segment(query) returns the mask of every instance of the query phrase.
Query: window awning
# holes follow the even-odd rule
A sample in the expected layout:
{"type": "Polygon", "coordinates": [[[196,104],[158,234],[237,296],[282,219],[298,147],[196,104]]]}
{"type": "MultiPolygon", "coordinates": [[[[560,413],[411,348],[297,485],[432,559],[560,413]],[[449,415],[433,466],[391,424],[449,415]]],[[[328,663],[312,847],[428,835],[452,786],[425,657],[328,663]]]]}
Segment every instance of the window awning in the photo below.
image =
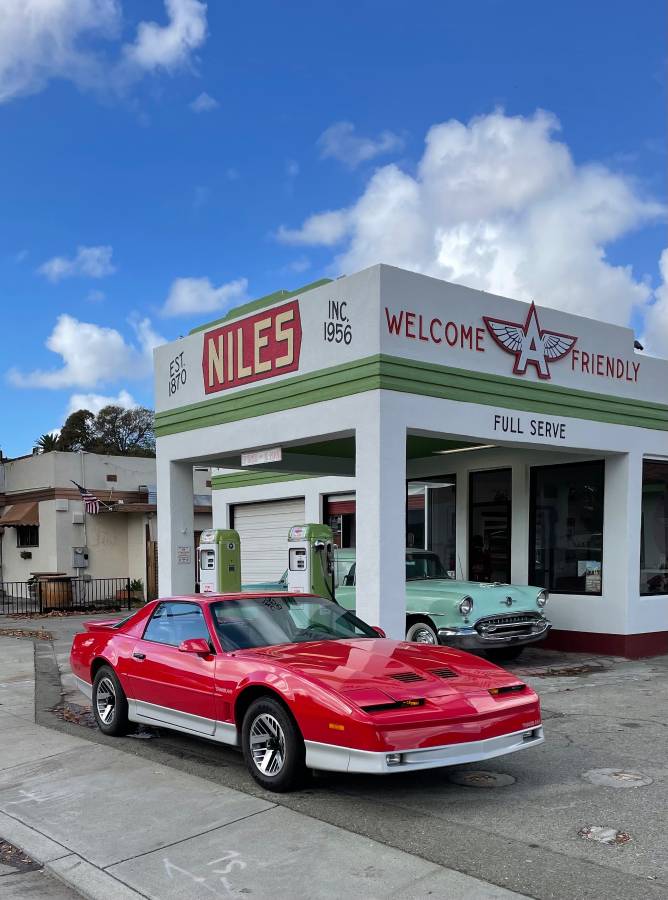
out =
{"type": "Polygon", "coordinates": [[[39,506],[38,502],[28,502],[24,503],[19,503],[7,506],[0,518],[0,526],[39,525],[39,506]]]}

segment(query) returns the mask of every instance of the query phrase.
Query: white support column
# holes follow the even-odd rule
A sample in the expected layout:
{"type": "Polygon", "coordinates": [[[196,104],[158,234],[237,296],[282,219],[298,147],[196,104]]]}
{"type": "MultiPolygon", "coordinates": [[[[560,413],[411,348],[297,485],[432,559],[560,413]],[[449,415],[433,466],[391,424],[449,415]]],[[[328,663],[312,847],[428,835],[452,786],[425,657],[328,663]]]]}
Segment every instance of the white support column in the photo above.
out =
{"type": "Polygon", "coordinates": [[[512,464],[512,481],[511,540],[511,583],[523,585],[528,584],[529,552],[529,538],[530,474],[529,467],[524,461],[512,464]]]}
{"type": "Polygon", "coordinates": [[[634,621],[639,602],[641,514],[642,492],[642,453],[636,452],[608,457],[605,463],[605,490],[604,505],[602,587],[606,602],[605,626],[594,629],[613,633],[628,634],[641,630],[634,621]]]}
{"type": "Polygon", "coordinates": [[[308,481],[304,481],[305,523],[321,523],[322,519],[322,498],[317,484],[313,484],[308,481]]]}
{"type": "Polygon", "coordinates": [[[194,593],[195,584],[193,486],[193,468],[191,464],[173,462],[167,458],[157,458],[158,532],[159,554],[159,593],[160,597],[194,593]]]}
{"type": "Polygon", "coordinates": [[[398,425],[389,413],[384,413],[382,401],[373,410],[367,420],[356,429],[356,613],[369,624],[381,626],[389,637],[401,640],[405,635],[406,598],[405,579],[406,501],[406,428],[398,425]]]}

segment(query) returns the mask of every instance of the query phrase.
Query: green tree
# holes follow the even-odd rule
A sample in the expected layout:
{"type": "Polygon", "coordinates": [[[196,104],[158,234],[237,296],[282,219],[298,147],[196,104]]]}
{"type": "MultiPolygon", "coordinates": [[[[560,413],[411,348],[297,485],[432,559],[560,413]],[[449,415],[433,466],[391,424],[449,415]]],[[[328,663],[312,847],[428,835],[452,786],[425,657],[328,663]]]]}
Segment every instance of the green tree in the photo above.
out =
{"type": "Polygon", "coordinates": [[[61,430],[58,442],[58,449],[65,451],[91,450],[94,439],[94,426],[95,416],[90,410],[77,410],[68,416],[61,430]]]}
{"type": "Polygon", "coordinates": [[[39,449],[42,454],[60,449],[59,444],[59,435],[50,433],[45,433],[36,441],[35,446],[39,449]]]}
{"type": "Polygon", "coordinates": [[[133,456],[155,456],[154,416],[153,411],[144,407],[135,407],[127,410],[112,404],[101,409],[95,418],[93,424],[94,437],[91,448],[94,452],[133,456]]]}

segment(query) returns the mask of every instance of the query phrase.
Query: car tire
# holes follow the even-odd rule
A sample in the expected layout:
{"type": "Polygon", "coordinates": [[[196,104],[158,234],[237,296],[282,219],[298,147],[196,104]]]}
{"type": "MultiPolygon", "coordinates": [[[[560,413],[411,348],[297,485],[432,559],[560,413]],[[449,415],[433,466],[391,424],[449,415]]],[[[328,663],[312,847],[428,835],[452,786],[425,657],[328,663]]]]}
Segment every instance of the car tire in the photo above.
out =
{"type": "Polygon", "coordinates": [[[521,645],[512,647],[498,648],[486,651],[488,658],[493,662],[503,663],[504,662],[510,662],[518,658],[522,653],[525,648],[521,645]]]}
{"type": "Polygon", "coordinates": [[[265,696],[252,702],[244,717],[242,727],[242,749],[247,768],[256,782],[266,789],[275,792],[288,792],[296,789],[304,783],[306,775],[304,740],[296,723],[288,711],[278,700],[265,696]]]}
{"type": "Polygon", "coordinates": [[[112,736],[121,736],[127,734],[130,728],[127,699],[119,680],[111,666],[102,666],[98,671],[93,682],[92,695],[92,706],[94,717],[99,728],[104,734],[112,736]]]}
{"type": "Polygon", "coordinates": [[[431,624],[425,620],[413,620],[407,627],[405,641],[414,642],[437,646],[439,643],[437,633],[431,624]]]}

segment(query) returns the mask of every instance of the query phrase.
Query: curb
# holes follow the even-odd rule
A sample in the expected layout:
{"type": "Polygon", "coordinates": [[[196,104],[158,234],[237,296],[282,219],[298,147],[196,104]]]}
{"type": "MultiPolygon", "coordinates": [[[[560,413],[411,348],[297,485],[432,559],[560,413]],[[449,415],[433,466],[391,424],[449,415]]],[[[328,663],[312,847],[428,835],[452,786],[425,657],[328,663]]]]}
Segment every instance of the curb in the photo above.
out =
{"type": "Polygon", "coordinates": [[[145,895],[137,892],[110,874],[73,853],[65,846],[54,841],[16,819],[0,811],[0,833],[4,839],[27,854],[50,874],[89,900],[145,900],[145,895]]]}

